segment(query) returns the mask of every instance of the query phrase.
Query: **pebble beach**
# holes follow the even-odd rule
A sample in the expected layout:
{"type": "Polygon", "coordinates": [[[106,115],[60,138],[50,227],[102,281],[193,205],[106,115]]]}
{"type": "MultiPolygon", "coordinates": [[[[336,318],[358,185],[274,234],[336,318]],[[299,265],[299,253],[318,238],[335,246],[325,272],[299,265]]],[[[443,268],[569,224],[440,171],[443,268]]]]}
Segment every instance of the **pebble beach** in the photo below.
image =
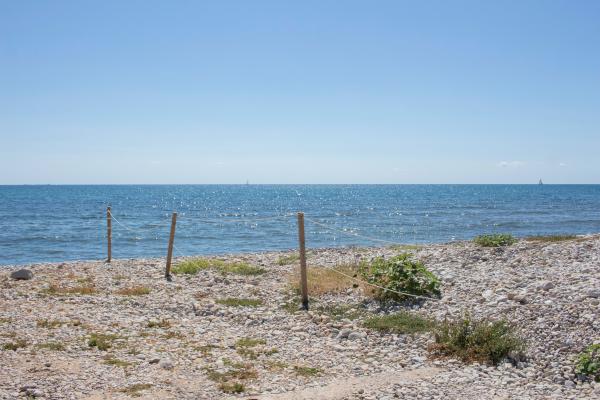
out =
{"type": "Polygon", "coordinates": [[[223,398],[266,399],[567,399],[600,398],[600,383],[581,379],[574,372],[575,357],[591,343],[600,343],[600,234],[556,242],[519,240],[515,245],[488,249],[467,241],[423,246],[320,249],[309,252],[308,268],[327,268],[351,260],[389,257],[408,250],[441,280],[441,299],[384,306],[364,294],[360,286],[310,299],[310,311],[301,311],[290,285],[298,271],[293,251],[220,256],[223,261],[244,262],[265,270],[261,275],[243,276],[206,268],[193,275],[174,275],[170,282],[164,278],[165,259],[139,259],[71,262],[0,267],[0,399],[93,399],[219,399],[223,398]],[[496,366],[431,356],[428,347],[433,343],[432,333],[404,334],[383,333],[363,327],[365,315],[342,319],[327,311],[336,307],[361,308],[370,316],[405,310],[438,320],[458,318],[466,314],[474,318],[506,319],[526,341],[526,358],[516,363],[503,362],[496,366]],[[15,280],[9,275],[23,267],[33,272],[32,280],[15,280]],[[223,376],[235,376],[244,389],[222,386],[223,376]]]}

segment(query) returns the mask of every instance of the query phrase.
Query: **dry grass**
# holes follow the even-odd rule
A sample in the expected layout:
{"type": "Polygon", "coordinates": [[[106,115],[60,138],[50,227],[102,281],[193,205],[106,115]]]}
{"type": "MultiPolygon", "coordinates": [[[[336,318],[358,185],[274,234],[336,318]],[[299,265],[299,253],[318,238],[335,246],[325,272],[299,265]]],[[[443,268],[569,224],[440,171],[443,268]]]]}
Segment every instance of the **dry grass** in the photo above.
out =
{"type": "Polygon", "coordinates": [[[133,287],[123,288],[115,292],[116,294],[120,295],[129,296],[133,296],[146,295],[150,293],[150,289],[144,286],[135,286],[133,287]]]}
{"type": "Polygon", "coordinates": [[[95,287],[90,285],[86,285],[71,287],[69,288],[61,287],[53,283],[46,289],[43,292],[50,295],[92,295],[98,293],[95,287]]]}
{"type": "Polygon", "coordinates": [[[545,242],[549,243],[580,239],[577,241],[580,241],[584,238],[581,238],[575,235],[549,235],[547,236],[530,236],[525,238],[525,240],[529,241],[540,242],[545,242]]]}
{"type": "MultiPolygon", "coordinates": [[[[314,296],[318,296],[328,294],[342,293],[354,288],[361,287],[365,288],[363,283],[358,282],[350,277],[354,277],[358,278],[357,273],[357,267],[345,264],[333,268],[319,267],[311,267],[307,268],[308,293],[314,296]]],[[[299,293],[300,287],[299,278],[300,274],[298,269],[293,274],[288,275],[288,280],[295,292],[299,293]]],[[[366,294],[369,291],[363,290],[366,294]]]]}

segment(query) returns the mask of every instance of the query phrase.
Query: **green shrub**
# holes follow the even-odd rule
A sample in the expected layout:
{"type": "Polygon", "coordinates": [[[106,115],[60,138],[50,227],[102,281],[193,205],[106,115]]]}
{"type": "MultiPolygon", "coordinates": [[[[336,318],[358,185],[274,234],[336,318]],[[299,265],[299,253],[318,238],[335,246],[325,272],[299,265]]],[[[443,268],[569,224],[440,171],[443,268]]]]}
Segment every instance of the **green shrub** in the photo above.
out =
{"type": "Polygon", "coordinates": [[[232,307],[258,307],[263,304],[262,300],[258,299],[240,298],[226,298],[222,299],[218,299],[214,302],[221,304],[232,307]]]}
{"type": "Polygon", "coordinates": [[[434,326],[434,322],[415,314],[407,312],[399,312],[399,313],[380,316],[374,316],[367,319],[362,324],[367,328],[387,333],[405,334],[409,334],[421,332],[426,332],[432,330],[434,326]]]}
{"type": "Polygon", "coordinates": [[[460,320],[452,322],[445,321],[437,326],[435,330],[435,344],[429,349],[434,353],[445,356],[457,357],[466,362],[474,361],[488,363],[496,365],[501,361],[509,356],[522,358],[525,347],[523,341],[514,333],[514,328],[505,321],[490,322],[485,320],[473,321],[469,317],[465,317],[460,320]]]}
{"type": "Polygon", "coordinates": [[[439,282],[438,278],[432,273],[419,261],[413,260],[411,254],[405,253],[386,260],[382,257],[375,258],[371,263],[362,262],[359,267],[359,272],[368,283],[376,285],[383,288],[371,287],[374,297],[380,300],[402,300],[411,299],[413,297],[401,294],[395,292],[402,292],[410,294],[428,297],[440,295],[439,282]]]}
{"type": "Polygon", "coordinates": [[[512,235],[508,234],[488,234],[486,235],[481,235],[474,238],[473,241],[477,244],[483,247],[495,247],[508,246],[513,244],[517,242],[517,241],[512,235]]]}
{"type": "Polygon", "coordinates": [[[579,355],[575,368],[575,372],[578,374],[583,375],[600,383],[600,344],[594,344],[589,346],[586,350],[579,355]]]}

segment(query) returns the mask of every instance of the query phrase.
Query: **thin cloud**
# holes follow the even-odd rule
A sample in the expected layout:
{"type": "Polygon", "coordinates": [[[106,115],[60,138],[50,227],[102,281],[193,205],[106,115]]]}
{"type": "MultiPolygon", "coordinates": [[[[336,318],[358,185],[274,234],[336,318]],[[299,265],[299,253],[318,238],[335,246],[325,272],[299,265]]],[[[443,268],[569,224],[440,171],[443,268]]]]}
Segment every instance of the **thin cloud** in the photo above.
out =
{"type": "Polygon", "coordinates": [[[525,163],[526,162],[515,160],[511,161],[501,161],[496,165],[503,168],[517,168],[523,166],[525,163]]]}

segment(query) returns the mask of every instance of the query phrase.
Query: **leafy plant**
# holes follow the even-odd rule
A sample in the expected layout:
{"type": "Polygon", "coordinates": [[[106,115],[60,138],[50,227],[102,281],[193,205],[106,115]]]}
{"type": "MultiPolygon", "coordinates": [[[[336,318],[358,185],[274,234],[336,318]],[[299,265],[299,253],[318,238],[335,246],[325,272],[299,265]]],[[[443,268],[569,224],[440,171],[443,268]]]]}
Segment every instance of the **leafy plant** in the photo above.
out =
{"type": "Polygon", "coordinates": [[[472,240],[477,244],[483,247],[495,247],[508,246],[513,244],[517,242],[517,239],[510,234],[488,234],[484,235],[479,235],[472,240]]]}
{"type": "Polygon", "coordinates": [[[509,356],[522,358],[525,347],[523,340],[516,335],[513,327],[505,321],[496,321],[492,322],[485,320],[474,321],[467,316],[454,322],[445,321],[437,326],[435,330],[435,344],[429,348],[434,354],[457,357],[465,361],[473,361],[489,363],[495,365],[509,356]]]}
{"type": "Polygon", "coordinates": [[[600,382],[600,344],[591,344],[585,351],[580,354],[576,363],[575,370],[576,373],[590,378],[595,380],[596,382],[600,382]]]}
{"type": "Polygon", "coordinates": [[[394,300],[398,301],[412,298],[409,295],[416,295],[430,297],[440,295],[439,282],[438,278],[432,273],[419,261],[413,260],[411,254],[404,253],[386,260],[382,257],[375,258],[371,263],[362,262],[359,267],[359,272],[367,282],[377,286],[370,288],[375,298],[382,300],[394,300]],[[408,293],[408,295],[397,292],[408,293]]]}

